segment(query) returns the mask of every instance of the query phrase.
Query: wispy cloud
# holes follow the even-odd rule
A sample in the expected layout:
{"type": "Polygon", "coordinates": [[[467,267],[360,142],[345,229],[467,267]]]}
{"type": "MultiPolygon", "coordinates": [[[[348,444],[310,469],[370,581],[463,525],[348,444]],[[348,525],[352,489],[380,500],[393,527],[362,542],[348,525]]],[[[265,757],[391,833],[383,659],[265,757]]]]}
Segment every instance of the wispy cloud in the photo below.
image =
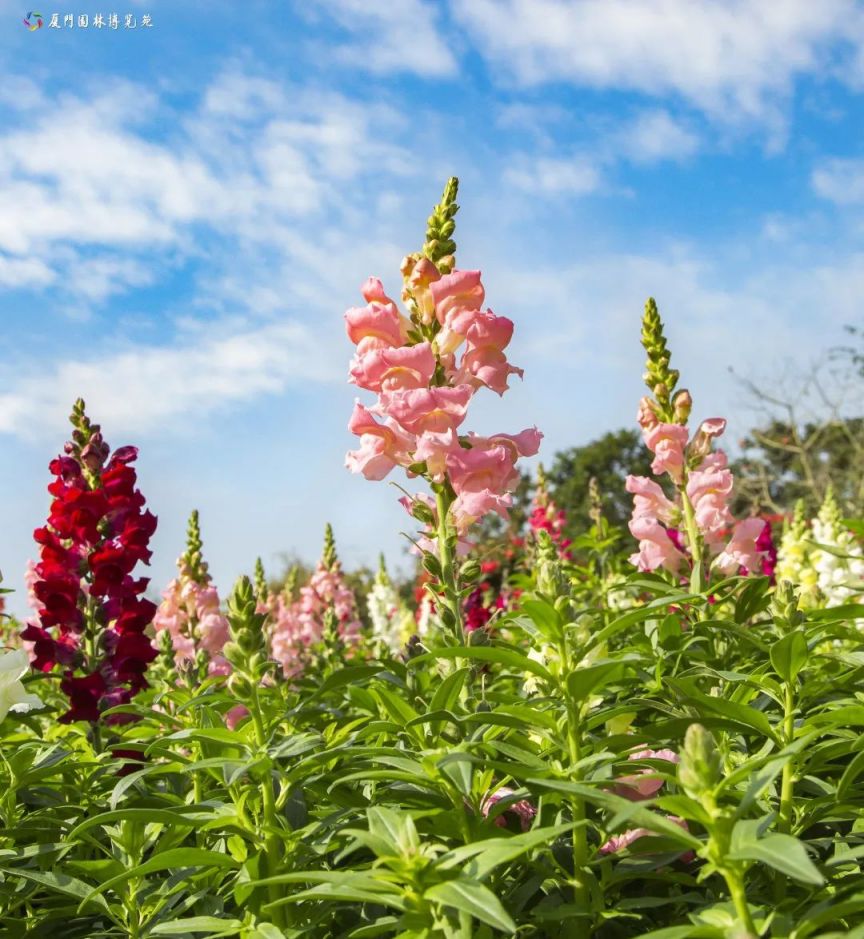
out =
{"type": "Polygon", "coordinates": [[[135,346],[89,358],[72,357],[43,367],[38,379],[29,374],[7,383],[12,389],[0,395],[0,431],[29,438],[60,427],[74,400],[82,395],[102,422],[122,428],[125,432],[147,434],[174,424],[187,428],[214,414],[263,394],[278,394],[290,386],[310,382],[343,382],[344,363],[338,363],[305,326],[285,322],[210,336],[199,327],[180,339],[156,346],[135,346]]]}
{"type": "Polygon", "coordinates": [[[532,118],[530,107],[509,107],[499,118],[506,126],[523,126],[531,129],[539,139],[543,154],[523,152],[513,156],[511,165],[504,172],[504,182],[520,190],[549,197],[565,196],[578,197],[599,192],[623,191],[611,183],[615,169],[624,164],[652,164],[664,161],[681,161],[691,157],[701,148],[700,138],[695,132],[664,109],[648,109],[637,113],[632,117],[614,122],[607,121],[599,128],[591,127],[587,140],[575,146],[558,144],[550,133],[544,134],[541,128],[551,121],[561,124],[562,115],[546,108],[532,118]]]}
{"type": "Polygon", "coordinates": [[[270,243],[274,233],[305,219],[342,209],[345,184],[366,174],[402,174],[411,165],[402,150],[380,133],[399,124],[397,114],[383,105],[359,103],[334,92],[295,88],[229,71],[206,89],[196,109],[178,116],[170,136],[163,133],[164,110],[171,107],[144,88],[122,81],[83,94],[59,96],[50,107],[29,111],[0,136],[0,284],[54,285],[81,301],[95,303],[151,280],[140,259],[194,254],[207,231],[229,242],[270,243]]]}
{"type": "Polygon", "coordinates": [[[526,155],[516,159],[515,165],[505,170],[504,182],[526,192],[553,196],[557,195],[580,196],[594,192],[601,186],[602,178],[598,167],[594,165],[587,159],[577,154],[570,158],[532,158],[526,155]]]}
{"type": "Polygon", "coordinates": [[[457,61],[438,25],[439,11],[434,3],[417,0],[400,0],[399,4],[388,0],[315,0],[313,8],[325,14],[351,35],[351,42],[328,44],[326,54],[330,60],[335,59],[360,70],[379,74],[410,73],[425,77],[451,77],[458,71],[457,61]]]}
{"type": "Polygon", "coordinates": [[[633,163],[654,163],[666,160],[683,160],[693,156],[700,149],[700,138],[695,132],[663,109],[651,109],[642,112],[613,135],[610,144],[613,153],[633,163]]]}
{"type": "Polygon", "coordinates": [[[772,0],[735,0],[719,3],[708,0],[651,0],[635,3],[630,0],[452,0],[452,15],[465,26],[498,74],[526,86],[561,80],[596,88],[630,90],[657,97],[673,94],[722,121],[749,119],[779,121],[779,112],[797,76],[825,71],[842,74],[844,58],[851,70],[864,42],[864,11],[852,0],[772,0]]]}
{"type": "Polygon", "coordinates": [[[864,159],[831,159],[823,162],[813,170],[811,180],[814,191],[820,196],[839,205],[850,205],[864,203],[864,159]]]}

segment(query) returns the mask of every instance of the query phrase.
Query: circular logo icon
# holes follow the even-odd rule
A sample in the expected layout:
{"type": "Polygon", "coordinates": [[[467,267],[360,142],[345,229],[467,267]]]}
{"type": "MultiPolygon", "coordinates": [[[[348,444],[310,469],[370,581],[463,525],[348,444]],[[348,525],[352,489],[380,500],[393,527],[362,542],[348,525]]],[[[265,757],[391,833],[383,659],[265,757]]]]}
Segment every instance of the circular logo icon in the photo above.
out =
{"type": "Polygon", "coordinates": [[[27,14],[23,21],[24,25],[31,31],[35,31],[43,26],[42,13],[30,11],[27,14]]]}

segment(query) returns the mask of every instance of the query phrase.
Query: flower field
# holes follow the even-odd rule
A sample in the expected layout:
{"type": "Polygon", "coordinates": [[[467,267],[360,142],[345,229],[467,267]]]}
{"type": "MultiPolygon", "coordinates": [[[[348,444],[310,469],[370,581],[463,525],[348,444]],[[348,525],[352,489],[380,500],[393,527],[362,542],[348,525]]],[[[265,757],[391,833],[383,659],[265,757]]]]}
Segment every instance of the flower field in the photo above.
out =
{"type": "Polygon", "coordinates": [[[0,937],[301,937],[699,939],[864,937],[864,529],[829,486],[814,513],[803,503],[781,518],[739,510],[734,469],[721,444],[727,422],[686,390],[653,299],[642,317],[646,394],[633,408],[650,469],[625,476],[631,511],[626,528],[610,521],[601,484],[586,485],[587,522],[575,527],[542,468],[529,480],[522,463],[542,451],[542,425],[520,429],[507,424],[506,391],[514,379],[543,382],[508,360],[514,322],[486,308],[481,272],[456,263],[457,181],[451,178],[428,221],[424,244],[384,281],[370,276],[345,321],[357,401],[345,412],[358,443],[345,459],[347,471],[398,486],[417,577],[403,584],[381,564],[363,579],[343,569],[331,519],[318,565],[269,580],[261,563],[221,596],[206,563],[208,521],[192,509],[174,581],[156,589],[146,575],[158,513],[139,488],[135,446],[112,447],[80,398],[73,406],[69,442],[49,463],[50,510],[34,534],[34,562],[26,577],[32,616],[4,622],[0,675],[0,937]],[[494,396],[506,432],[482,436],[471,429],[474,396],[494,396]]]}

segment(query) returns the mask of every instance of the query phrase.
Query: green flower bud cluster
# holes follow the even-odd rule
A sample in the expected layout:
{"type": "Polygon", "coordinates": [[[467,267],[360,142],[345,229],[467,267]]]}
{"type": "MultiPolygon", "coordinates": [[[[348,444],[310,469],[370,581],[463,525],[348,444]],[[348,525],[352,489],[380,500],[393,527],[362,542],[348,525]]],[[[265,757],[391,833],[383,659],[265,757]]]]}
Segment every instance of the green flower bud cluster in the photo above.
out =
{"type": "Polygon", "coordinates": [[[229,689],[242,701],[247,701],[251,696],[253,687],[259,684],[267,666],[267,652],[263,627],[265,615],[257,612],[257,600],[252,582],[246,575],[239,578],[229,599],[227,612],[230,629],[230,639],[221,652],[234,669],[228,680],[229,689]]]}
{"type": "Polygon", "coordinates": [[[328,521],[325,528],[325,535],[322,559],[323,566],[329,571],[335,570],[339,564],[339,560],[336,550],[334,533],[331,525],[328,521]]]}
{"type": "Polygon", "coordinates": [[[782,632],[786,633],[792,631],[805,620],[804,614],[799,611],[798,596],[792,583],[787,580],[780,580],[776,586],[771,605],[771,612],[775,622],[782,632]]]}
{"type": "Polygon", "coordinates": [[[157,658],[152,664],[150,668],[155,680],[159,680],[168,688],[176,687],[179,677],[175,662],[175,653],[171,633],[167,628],[156,631],[155,642],[158,652],[157,658]]]}
{"type": "Polygon", "coordinates": [[[205,584],[209,581],[207,564],[203,559],[202,551],[203,545],[200,529],[198,509],[191,512],[187,528],[187,547],[181,558],[181,566],[188,577],[200,584],[205,584]]]}
{"type": "Polygon", "coordinates": [[[297,565],[293,565],[288,572],[282,591],[283,596],[286,602],[290,604],[295,598],[299,576],[299,569],[297,565]]]}
{"type": "Polygon", "coordinates": [[[536,532],[536,583],[538,591],[553,599],[561,597],[569,596],[570,588],[569,581],[563,569],[558,553],[558,549],[547,531],[542,529],[536,532]]]}
{"type": "Polygon", "coordinates": [[[266,603],[269,593],[268,587],[263,564],[262,559],[257,556],[254,571],[254,580],[256,597],[259,603],[266,603]]]}
{"type": "Polygon", "coordinates": [[[91,422],[85,411],[85,401],[79,397],[75,402],[69,419],[73,427],[72,438],[66,445],[65,452],[79,462],[86,480],[92,489],[99,485],[99,474],[110,451],[102,436],[100,425],[91,422]]]}
{"type": "MultiPolygon", "coordinates": [[[[646,303],[642,324],[641,342],[647,353],[646,371],[643,376],[644,381],[656,400],[658,407],[658,416],[663,420],[671,422],[675,416],[675,408],[671,402],[679,377],[679,371],[670,368],[671,354],[668,349],[664,333],[664,329],[655,300],[650,297],[646,303]]],[[[686,404],[689,396],[680,403],[686,404]]]]}
{"type": "Polygon", "coordinates": [[[603,518],[603,501],[597,477],[593,476],[589,478],[588,497],[589,507],[588,514],[595,526],[599,529],[603,518]]]}
{"type": "Polygon", "coordinates": [[[452,176],[445,186],[441,201],[434,208],[427,222],[426,238],[422,251],[423,255],[435,264],[443,275],[452,271],[455,261],[456,244],[452,237],[455,230],[455,216],[459,207],[456,202],[458,187],[458,179],[452,176]]]}
{"type": "Polygon", "coordinates": [[[722,759],[713,735],[702,724],[694,723],[689,726],[686,733],[678,771],[678,780],[685,793],[695,800],[703,801],[706,796],[713,798],[713,792],[722,777],[722,759]]]}

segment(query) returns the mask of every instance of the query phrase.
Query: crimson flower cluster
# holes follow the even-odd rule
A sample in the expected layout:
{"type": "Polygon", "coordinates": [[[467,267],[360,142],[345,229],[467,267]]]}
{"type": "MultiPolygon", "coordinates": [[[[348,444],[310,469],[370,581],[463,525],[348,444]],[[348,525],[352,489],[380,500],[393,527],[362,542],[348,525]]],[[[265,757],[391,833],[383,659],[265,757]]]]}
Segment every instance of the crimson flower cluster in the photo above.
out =
{"type": "MultiPolygon", "coordinates": [[[[57,667],[64,669],[60,688],[69,699],[70,709],[59,719],[65,723],[80,720],[97,721],[102,710],[129,702],[136,693],[147,686],[145,671],[157,654],[145,633],[157,606],[142,596],[150,579],[131,576],[138,562],[149,563],[151,552],[147,545],[156,528],[157,518],[144,508],[146,500],[136,486],[137,476],[132,464],[138,455],[136,447],[119,447],[111,456],[98,425],[89,423],[80,398],[72,414],[73,440],[66,445],[65,454],[51,461],[49,468],[55,479],[47,488],[53,498],[47,524],[33,532],[41,553],[32,587],[39,621],[29,623],[21,635],[29,647],[33,667],[46,673],[57,667]]],[[[125,716],[115,715],[109,722],[121,722],[125,716]]]]}

